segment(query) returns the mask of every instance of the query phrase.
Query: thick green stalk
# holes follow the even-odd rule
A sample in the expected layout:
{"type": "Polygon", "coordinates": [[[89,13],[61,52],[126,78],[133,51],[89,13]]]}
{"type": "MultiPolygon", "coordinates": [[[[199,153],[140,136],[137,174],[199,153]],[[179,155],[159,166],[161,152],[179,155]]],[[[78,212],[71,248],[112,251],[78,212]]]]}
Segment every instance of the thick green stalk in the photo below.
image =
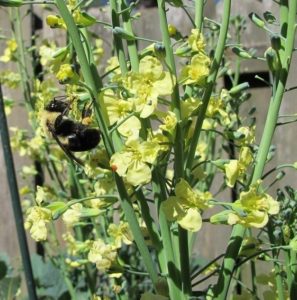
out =
{"type": "MultiPolygon", "coordinates": [[[[282,66],[275,95],[271,100],[265,125],[257,156],[254,170],[252,178],[252,183],[254,183],[261,178],[264,168],[278,118],[279,111],[284,92],[290,64],[292,53],[294,47],[295,25],[295,18],[297,10],[297,1],[291,1],[289,9],[287,35],[287,39],[284,53],[281,58],[282,62],[282,66]]],[[[236,225],[233,229],[229,243],[226,252],[225,258],[223,262],[219,276],[218,282],[215,288],[215,299],[224,299],[227,295],[228,290],[238,253],[244,236],[245,230],[241,225],[236,225]]]]}
{"type": "Polygon", "coordinates": [[[17,61],[18,69],[22,79],[21,82],[21,88],[25,99],[25,103],[29,111],[33,111],[34,105],[32,102],[31,95],[30,96],[31,88],[29,82],[28,68],[27,64],[27,60],[25,52],[24,41],[22,31],[22,26],[21,22],[20,9],[18,8],[14,8],[12,10],[11,9],[13,21],[12,19],[13,25],[12,23],[15,38],[18,46],[17,51],[18,60],[17,61]]]}
{"type": "Polygon", "coordinates": [[[23,215],[19,197],[17,181],[16,177],[14,163],[10,143],[9,133],[7,123],[5,112],[4,102],[1,85],[0,86],[0,129],[2,145],[6,170],[7,178],[9,186],[14,216],[15,221],[16,225],[17,233],[21,254],[24,270],[29,298],[33,300],[37,300],[37,298],[34,280],[31,263],[29,251],[26,238],[26,235],[23,224],[24,224],[23,215]]]}
{"type": "Polygon", "coordinates": [[[118,189],[120,196],[121,206],[125,214],[125,216],[128,222],[137,246],[142,257],[144,264],[151,279],[155,289],[156,289],[156,284],[158,279],[158,275],[156,271],[155,266],[149,251],[142,234],[137,218],[135,214],[134,209],[128,195],[124,184],[121,178],[115,173],[115,179],[118,189]]]}
{"type": "Polygon", "coordinates": [[[202,32],[203,20],[204,2],[204,0],[195,0],[195,25],[199,32],[202,32]]]}
{"type": "MultiPolygon", "coordinates": [[[[179,245],[181,268],[181,274],[180,278],[182,282],[182,288],[185,295],[190,295],[191,293],[190,268],[189,263],[188,236],[187,231],[180,227],[179,228],[179,245]]],[[[173,51],[168,30],[168,24],[166,15],[165,4],[165,0],[158,0],[158,10],[160,22],[162,37],[166,52],[165,60],[169,69],[171,74],[176,77],[176,69],[173,51]]],[[[174,145],[174,150],[176,158],[174,164],[175,175],[175,179],[177,180],[184,177],[184,164],[183,155],[184,151],[183,146],[184,144],[183,133],[180,122],[177,125],[177,133],[174,145]]],[[[172,109],[176,116],[179,122],[181,118],[180,103],[178,84],[176,83],[173,90],[172,99],[172,109]]]]}
{"type": "MultiPolygon", "coordinates": [[[[176,69],[173,51],[168,30],[168,24],[166,14],[165,5],[165,1],[163,0],[158,0],[158,10],[160,22],[160,26],[162,35],[163,42],[165,47],[166,55],[165,59],[168,67],[170,71],[170,73],[176,77],[176,69]]],[[[172,107],[173,111],[176,115],[178,120],[180,120],[180,100],[179,95],[178,84],[176,83],[174,87],[174,89],[172,97],[172,107]]]]}
{"type": "Polygon", "coordinates": [[[293,276],[291,286],[289,288],[291,295],[296,295],[297,291],[297,274],[296,269],[297,267],[296,262],[297,264],[297,259],[295,251],[291,249],[290,252],[289,256],[290,258],[290,264],[289,266],[291,270],[292,276],[293,276]]]}
{"type": "MultiPolygon", "coordinates": [[[[124,75],[128,70],[127,66],[126,61],[125,53],[122,40],[121,37],[118,36],[114,34],[113,36],[114,38],[114,44],[117,55],[119,62],[122,74],[124,75]]],[[[118,11],[117,6],[117,1],[115,0],[110,0],[111,15],[112,23],[113,28],[118,27],[120,27],[119,17],[117,11],[118,11]]]]}
{"type": "Polygon", "coordinates": [[[161,238],[155,223],[151,215],[150,207],[149,206],[147,200],[144,195],[142,191],[143,190],[137,190],[136,194],[141,212],[142,216],[143,219],[145,223],[149,234],[151,239],[154,246],[158,252],[163,250],[162,244],[161,242],[161,238]]]}
{"type": "Polygon", "coordinates": [[[165,190],[164,182],[162,183],[161,179],[159,174],[160,170],[155,170],[153,174],[153,185],[154,199],[155,197],[158,213],[158,217],[162,239],[165,252],[166,263],[166,271],[168,274],[167,280],[169,289],[170,299],[173,300],[180,300],[184,299],[182,293],[181,288],[178,284],[181,282],[180,279],[179,267],[176,260],[174,255],[170,229],[169,225],[163,212],[160,208],[162,202],[166,200],[166,194],[165,190]]]}
{"type": "Polygon", "coordinates": [[[215,84],[218,72],[222,59],[225,46],[226,40],[229,24],[231,4],[231,0],[224,0],[224,7],[223,18],[219,36],[216,50],[215,51],[214,58],[211,66],[210,73],[208,77],[206,87],[202,99],[203,103],[199,111],[190,147],[186,164],[187,177],[191,173],[191,169],[193,164],[195,153],[199,138],[203,122],[207,108],[212,92],[213,88],[215,84]]]}
{"type": "MultiPolygon", "coordinates": [[[[139,66],[139,61],[137,48],[135,40],[127,40],[128,51],[131,64],[131,68],[133,72],[138,72],[139,66]]],[[[125,0],[120,0],[121,4],[121,10],[125,12],[122,13],[123,25],[124,29],[131,33],[133,35],[134,35],[130,15],[130,11],[125,9],[127,9],[127,5],[125,0]]]]}

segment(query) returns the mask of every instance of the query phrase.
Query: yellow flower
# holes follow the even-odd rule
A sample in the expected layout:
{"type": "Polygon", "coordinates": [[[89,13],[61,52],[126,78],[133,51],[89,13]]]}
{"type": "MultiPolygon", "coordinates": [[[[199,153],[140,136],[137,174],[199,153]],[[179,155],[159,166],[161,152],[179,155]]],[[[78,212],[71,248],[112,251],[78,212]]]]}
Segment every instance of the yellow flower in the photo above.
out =
{"type": "Polygon", "coordinates": [[[246,127],[240,127],[236,132],[243,135],[243,137],[235,140],[236,145],[243,146],[251,146],[255,141],[255,126],[250,127],[244,126],[246,127]]]}
{"type": "Polygon", "coordinates": [[[170,24],[168,24],[168,28],[169,36],[172,37],[176,35],[177,31],[176,27],[174,25],[170,24]]]}
{"type": "Polygon", "coordinates": [[[181,179],[175,188],[175,196],[170,196],[167,200],[162,203],[162,208],[166,216],[169,221],[177,221],[180,226],[192,232],[195,232],[201,229],[202,224],[202,220],[201,216],[200,211],[211,206],[207,203],[212,197],[211,193],[207,192],[202,192],[197,190],[193,190],[187,182],[183,179],[181,179]]]}
{"type": "Polygon", "coordinates": [[[231,121],[230,120],[229,114],[227,112],[226,108],[226,104],[223,100],[222,97],[216,96],[212,96],[210,99],[207,109],[206,114],[207,117],[212,118],[218,117],[220,120],[222,125],[228,126],[229,125],[231,121]]]}
{"type": "Polygon", "coordinates": [[[205,85],[207,77],[209,74],[210,61],[209,57],[202,53],[198,53],[192,57],[191,62],[190,64],[185,66],[182,70],[181,73],[180,83],[184,85],[189,84],[196,84],[200,86],[201,86],[205,85]]]}
{"type": "Polygon", "coordinates": [[[89,251],[90,246],[92,242],[89,240],[82,241],[76,240],[72,234],[68,231],[62,235],[63,240],[67,243],[67,253],[72,256],[76,256],[82,253],[89,251]]]}
{"type": "Polygon", "coordinates": [[[103,99],[105,106],[106,104],[110,125],[113,125],[119,121],[123,120],[126,117],[131,113],[133,109],[133,105],[131,102],[124,100],[120,99],[120,97],[115,94],[113,90],[109,89],[108,89],[103,92],[103,99]]]}
{"type": "Polygon", "coordinates": [[[240,150],[239,159],[237,160],[230,160],[230,162],[224,165],[226,178],[226,182],[229,187],[233,187],[235,184],[236,180],[241,180],[245,179],[247,168],[249,167],[253,160],[253,156],[251,151],[249,147],[242,147],[240,150]]]}
{"type": "Polygon", "coordinates": [[[93,52],[94,60],[96,65],[99,65],[104,54],[104,48],[102,47],[103,43],[103,40],[101,39],[96,39],[95,42],[95,47],[92,52],[93,52]]]}
{"type": "Polygon", "coordinates": [[[111,71],[116,74],[118,75],[122,72],[120,72],[119,63],[117,56],[114,56],[112,57],[107,60],[107,64],[108,64],[105,69],[105,72],[111,72],[111,71]]]}
{"type": "Polygon", "coordinates": [[[199,157],[199,161],[205,161],[207,157],[208,151],[208,144],[206,142],[202,141],[200,142],[199,142],[196,148],[195,154],[199,157]]]}
{"type": "Polygon", "coordinates": [[[30,233],[32,238],[36,241],[42,241],[46,240],[47,236],[47,232],[46,223],[50,222],[52,217],[51,210],[37,206],[33,206],[27,210],[27,215],[24,226],[26,230],[30,229],[30,233]]]}
{"type": "Polygon", "coordinates": [[[111,168],[121,176],[125,178],[129,184],[135,186],[149,183],[151,180],[151,170],[148,164],[153,164],[157,157],[158,153],[160,149],[159,145],[153,142],[148,142],[146,141],[141,143],[137,140],[128,140],[124,149],[123,150],[112,155],[110,162],[111,168]]]}
{"type": "Polygon", "coordinates": [[[105,244],[100,238],[92,243],[91,248],[88,255],[88,260],[91,262],[96,264],[97,269],[104,272],[105,271],[110,268],[112,264],[115,260],[117,255],[116,248],[113,246],[105,244]]]}
{"type": "Polygon", "coordinates": [[[174,135],[177,122],[177,120],[176,116],[173,112],[169,111],[168,111],[164,118],[162,120],[163,124],[159,126],[160,129],[167,132],[171,135],[174,135]]]}
{"type": "Polygon", "coordinates": [[[268,215],[276,215],[279,211],[279,203],[266,193],[260,192],[258,190],[260,184],[260,180],[255,184],[251,185],[250,189],[245,192],[241,192],[239,200],[235,201],[232,207],[233,207],[234,211],[231,211],[228,216],[228,224],[232,225],[236,224],[240,224],[246,227],[251,227],[262,228],[267,224],[268,220],[268,215]]]}
{"type": "Polygon", "coordinates": [[[62,64],[56,76],[59,81],[60,84],[73,83],[77,82],[78,78],[78,75],[74,70],[73,66],[69,64],[62,64]]]}
{"type": "Polygon", "coordinates": [[[163,71],[162,65],[158,59],[152,56],[146,56],[140,60],[139,69],[138,73],[130,71],[124,79],[124,85],[133,96],[128,99],[133,102],[134,110],[139,113],[141,118],[146,118],[153,114],[157,106],[159,96],[163,96],[172,94],[173,88],[175,84],[175,78],[168,72],[163,71]]]}
{"type": "MultiPolygon", "coordinates": [[[[0,73],[0,83],[3,85],[5,85],[10,88],[13,89],[18,87],[20,83],[21,79],[21,77],[19,73],[16,73],[9,70],[5,70],[1,72],[0,73]]],[[[9,99],[6,99],[5,108],[5,110],[8,106],[6,105],[8,100],[9,99]]]]}
{"type": "Polygon", "coordinates": [[[46,22],[50,27],[51,28],[61,28],[66,29],[66,25],[64,21],[60,16],[56,15],[48,15],[46,18],[46,22]]]}
{"type": "Polygon", "coordinates": [[[148,135],[148,141],[158,144],[160,148],[158,149],[162,152],[165,152],[169,150],[170,144],[169,137],[163,134],[161,130],[159,129],[155,131],[154,131],[148,135]]]}
{"type": "Polygon", "coordinates": [[[191,34],[188,39],[188,43],[190,47],[191,47],[193,51],[198,52],[204,52],[206,44],[205,44],[203,35],[202,34],[201,32],[200,34],[198,29],[192,29],[191,32],[191,34]]]}
{"type": "Polygon", "coordinates": [[[117,129],[121,135],[128,138],[137,139],[139,136],[139,132],[141,128],[141,124],[139,119],[137,117],[130,115],[133,110],[133,103],[129,101],[120,99],[120,96],[115,95],[113,91],[109,89],[103,92],[103,100],[106,106],[109,119],[110,125],[114,125],[116,123],[120,124],[117,129]]]}
{"type": "Polygon", "coordinates": [[[181,101],[181,115],[182,119],[186,119],[186,120],[190,117],[191,117],[193,113],[197,111],[198,108],[202,105],[202,101],[200,99],[196,99],[196,98],[191,97],[183,101],[181,101]]]}
{"type": "Polygon", "coordinates": [[[44,202],[45,202],[47,198],[47,194],[44,187],[40,186],[37,186],[37,188],[35,200],[38,205],[40,205],[44,202]]]}
{"type": "Polygon", "coordinates": [[[133,238],[132,234],[129,227],[129,224],[125,222],[126,223],[122,222],[121,221],[119,225],[114,224],[110,224],[107,231],[110,236],[114,239],[114,244],[116,248],[120,248],[122,244],[122,242],[127,245],[128,245],[132,244],[133,238]]]}
{"type": "Polygon", "coordinates": [[[81,214],[82,209],[83,207],[81,203],[77,203],[68,208],[67,210],[63,215],[63,220],[67,226],[72,226],[79,221],[81,214]]]}
{"type": "Polygon", "coordinates": [[[6,48],[5,48],[3,56],[0,57],[0,61],[4,62],[6,63],[10,61],[14,61],[15,59],[15,54],[17,50],[17,43],[15,39],[10,39],[6,41],[6,48]]]}

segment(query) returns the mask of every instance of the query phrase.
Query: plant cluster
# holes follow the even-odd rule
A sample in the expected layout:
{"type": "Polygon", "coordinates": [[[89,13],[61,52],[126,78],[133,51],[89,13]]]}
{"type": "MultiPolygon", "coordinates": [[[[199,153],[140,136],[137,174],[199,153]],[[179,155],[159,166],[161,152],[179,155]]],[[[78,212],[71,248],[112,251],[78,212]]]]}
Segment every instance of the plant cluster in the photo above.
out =
{"type": "MultiPolygon", "coordinates": [[[[249,16],[250,21],[271,36],[271,46],[263,54],[244,47],[241,38],[246,28],[246,19],[231,15],[231,0],[225,0],[221,23],[204,17],[205,1],[158,0],[156,12],[159,16],[162,39],[157,41],[134,35],[133,22],[142,16],[134,11],[138,3],[121,0],[111,0],[107,8],[111,15],[111,23],[102,22],[88,13],[90,1],[64,0],[46,1],[0,0],[0,5],[8,7],[12,25],[11,36],[5,36],[6,47],[0,58],[3,63],[15,62],[19,73],[6,69],[0,73],[1,86],[22,90],[22,104],[26,107],[31,130],[11,128],[11,147],[21,155],[30,158],[31,164],[22,167],[21,175],[28,184],[20,188],[25,228],[42,250],[43,260],[38,255],[32,258],[34,278],[33,287],[41,299],[139,299],[144,300],[223,299],[232,294],[233,299],[260,299],[259,284],[269,286],[263,297],[286,300],[287,295],[296,295],[296,261],[297,243],[295,231],[296,190],[287,186],[274,197],[270,187],[284,178],[284,171],[279,172],[270,186],[266,178],[281,168],[296,168],[296,163],[276,166],[263,175],[264,168],[271,160],[275,151],[271,145],[275,127],[281,124],[278,113],[284,93],[294,46],[297,1],[279,1],[279,20],[267,11],[261,17],[254,13],[249,16]],[[241,106],[251,99],[248,82],[240,82],[241,62],[248,59],[266,60],[271,76],[271,100],[260,144],[255,139],[257,121],[254,107],[245,115],[241,115],[241,106]],[[206,262],[195,255],[193,250],[199,243],[199,232],[206,222],[217,226],[232,226],[232,233],[225,253],[206,262]],[[24,41],[20,8],[29,4],[43,4],[47,11],[46,24],[53,30],[64,33],[66,43],[43,39],[35,31],[31,41],[24,41]],[[185,35],[173,24],[167,23],[166,11],[172,7],[185,12],[194,27],[185,35]],[[110,33],[112,53],[105,62],[107,44],[96,32],[96,26],[100,26],[110,33]],[[241,277],[241,266],[250,263],[252,278],[251,287],[241,277]],[[266,261],[272,270],[270,276],[257,273],[257,260],[266,261]],[[226,76],[233,86],[227,89],[220,84],[226,76]],[[147,41],[147,47],[138,50],[137,40],[147,41]],[[231,63],[225,53],[232,49],[235,64],[231,63]],[[230,191],[230,199],[222,198],[222,191],[230,191]],[[92,143],[92,133],[97,133],[98,141],[92,143]],[[50,107],[58,103],[63,109],[55,110],[50,107]],[[220,180],[220,186],[214,186],[215,180],[220,180]]],[[[1,97],[8,115],[13,108],[15,100],[1,97]]],[[[35,299],[34,292],[29,285],[29,298],[35,299]]],[[[0,279],[12,276],[4,271],[0,279]]],[[[285,123],[296,121],[295,116],[290,117],[285,123]]],[[[28,14],[35,11],[31,5],[28,14]]]]}

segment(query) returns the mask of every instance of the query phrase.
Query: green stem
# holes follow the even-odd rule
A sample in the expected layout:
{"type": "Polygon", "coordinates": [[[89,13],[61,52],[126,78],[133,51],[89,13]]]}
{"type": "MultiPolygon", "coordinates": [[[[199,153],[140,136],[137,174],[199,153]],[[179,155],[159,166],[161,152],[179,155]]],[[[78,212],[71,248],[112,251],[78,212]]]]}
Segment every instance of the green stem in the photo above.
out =
{"type": "MultiPolygon", "coordinates": [[[[182,283],[182,287],[185,297],[184,299],[187,299],[187,296],[191,295],[190,269],[189,264],[188,236],[187,231],[179,227],[179,247],[181,267],[181,274],[180,278],[182,283]]],[[[166,58],[165,56],[166,63],[170,71],[170,73],[176,77],[176,69],[174,57],[169,34],[168,29],[168,24],[166,15],[165,4],[165,0],[158,0],[158,10],[160,22],[162,37],[166,52],[166,58]]],[[[184,177],[183,167],[184,163],[183,157],[184,149],[183,133],[180,122],[177,125],[177,132],[175,141],[174,146],[175,157],[176,157],[174,165],[175,175],[176,180],[184,177]]],[[[173,90],[172,99],[172,109],[176,116],[179,122],[181,118],[180,103],[178,84],[176,83],[173,90]]]]}
{"type": "Polygon", "coordinates": [[[33,105],[30,93],[31,95],[31,89],[29,81],[29,77],[28,73],[27,62],[28,61],[25,53],[24,40],[22,32],[22,27],[21,23],[20,10],[17,8],[15,8],[10,11],[12,11],[13,19],[13,26],[15,38],[17,42],[18,46],[17,51],[18,59],[17,63],[19,72],[20,72],[22,78],[21,83],[21,88],[25,99],[25,103],[29,111],[32,111],[34,107],[34,103],[33,105]]]}
{"type": "MultiPolygon", "coordinates": [[[[165,47],[166,55],[165,60],[166,58],[166,63],[170,70],[170,73],[176,77],[176,69],[173,51],[168,30],[168,24],[166,14],[165,5],[165,1],[163,0],[158,0],[158,10],[161,30],[163,42],[165,47]]],[[[174,89],[172,97],[172,107],[173,111],[176,115],[178,120],[180,120],[180,101],[178,88],[178,84],[176,83],[174,87],[174,89]]]]}
{"type": "MultiPolygon", "coordinates": [[[[135,40],[127,40],[128,51],[131,64],[131,68],[133,72],[138,72],[139,66],[139,62],[137,49],[135,40]]],[[[120,0],[121,5],[121,9],[123,10],[122,16],[123,20],[123,25],[124,29],[131,33],[133,36],[133,30],[130,15],[130,10],[126,10],[127,6],[126,1],[124,0],[120,0]]]]}
{"type": "Polygon", "coordinates": [[[290,271],[293,277],[291,286],[289,286],[289,289],[291,293],[291,295],[296,295],[297,291],[297,274],[296,270],[297,264],[297,259],[295,251],[294,252],[291,248],[290,250],[290,255],[289,253],[290,259],[290,271]]]}
{"type": "Polygon", "coordinates": [[[166,195],[164,183],[162,183],[161,179],[159,174],[160,170],[153,170],[153,187],[154,197],[156,201],[158,212],[158,217],[163,244],[164,250],[165,250],[166,266],[165,272],[168,273],[167,281],[168,283],[170,298],[172,300],[180,300],[184,299],[181,290],[179,286],[180,280],[179,267],[177,263],[174,255],[172,242],[170,228],[168,223],[166,217],[161,209],[161,203],[166,200],[166,195]]]}
{"type": "MultiPolygon", "coordinates": [[[[122,40],[119,36],[115,35],[113,35],[114,39],[114,44],[117,55],[119,62],[122,74],[126,74],[128,71],[124,49],[122,40]]],[[[111,15],[112,23],[113,28],[118,27],[120,27],[119,17],[117,11],[118,11],[117,6],[117,1],[115,0],[110,0],[111,15]]]]}
{"type": "MultiPolygon", "coordinates": [[[[287,40],[284,53],[282,56],[282,66],[275,95],[271,100],[265,125],[262,137],[256,159],[256,162],[251,182],[254,183],[261,178],[273,136],[278,117],[280,106],[284,92],[290,64],[290,61],[294,47],[295,25],[295,19],[297,8],[297,2],[293,0],[290,4],[287,26],[287,40]]],[[[226,255],[222,265],[217,284],[215,288],[215,299],[224,299],[226,298],[231,279],[231,277],[242,241],[245,233],[245,228],[240,225],[235,225],[233,229],[229,243],[226,251],[226,255]]],[[[277,262],[274,267],[279,269],[277,262]]],[[[282,286],[278,287],[282,290],[282,286]]]]}
{"type": "Polygon", "coordinates": [[[203,94],[202,101],[203,103],[199,111],[190,147],[187,160],[186,165],[187,176],[189,176],[194,159],[195,153],[199,138],[208,103],[212,93],[213,88],[215,84],[218,72],[222,59],[226,41],[229,23],[230,15],[231,4],[231,0],[224,0],[224,10],[222,23],[218,40],[217,47],[215,51],[214,58],[212,63],[205,90],[203,94]]]}
{"type": "Polygon", "coordinates": [[[158,279],[158,275],[156,271],[154,263],[151,256],[142,234],[136,215],[131,202],[128,195],[124,184],[121,178],[115,173],[115,179],[118,189],[120,196],[121,206],[125,214],[125,216],[128,222],[134,238],[137,246],[142,257],[144,264],[151,279],[154,287],[156,290],[156,286],[158,279]]]}
{"type": "Polygon", "coordinates": [[[204,4],[204,0],[195,0],[195,24],[197,29],[198,29],[200,33],[202,32],[203,18],[204,4]]]}
{"type": "Polygon", "coordinates": [[[5,112],[4,102],[1,85],[0,86],[0,129],[4,158],[6,169],[7,179],[9,186],[11,197],[14,216],[15,221],[16,225],[17,233],[21,254],[24,270],[29,298],[33,300],[37,300],[37,298],[34,280],[31,263],[29,251],[26,238],[26,234],[23,226],[24,222],[23,217],[18,190],[17,180],[16,177],[14,163],[10,143],[9,133],[7,123],[5,112]]]}

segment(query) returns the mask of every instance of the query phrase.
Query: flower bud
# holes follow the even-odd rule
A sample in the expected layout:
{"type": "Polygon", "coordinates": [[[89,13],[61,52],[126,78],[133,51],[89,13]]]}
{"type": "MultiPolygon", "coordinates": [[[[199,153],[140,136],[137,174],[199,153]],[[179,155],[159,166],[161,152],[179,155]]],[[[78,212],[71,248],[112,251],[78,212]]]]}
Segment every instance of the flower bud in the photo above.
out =
{"type": "Polygon", "coordinates": [[[160,59],[164,58],[166,54],[165,48],[163,44],[161,43],[155,43],[154,46],[154,52],[156,56],[160,59]]]}
{"type": "Polygon", "coordinates": [[[82,12],[78,10],[77,10],[73,13],[73,17],[76,24],[80,27],[87,27],[92,25],[96,23],[96,19],[85,12],[82,12]]]}
{"type": "Polygon", "coordinates": [[[242,58],[248,59],[252,58],[252,55],[247,51],[239,47],[233,47],[232,50],[233,53],[242,58]]]}
{"type": "Polygon", "coordinates": [[[230,95],[233,96],[234,96],[247,89],[250,87],[248,82],[244,82],[244,83],[238,85],[232,88],[229,92],[230,95]]]}
{"type": "Polygon", "coordinates": [[[281,39],[279,35],[273,35],[271,38],[271,46],[275,51],[279,51],[281,48],[281,39]]]}
{"type": "Polygon", "coordinates": [[[168,24],[168,28],[169,36],[172,37],[176,35],[177,31],[176,27],[174,25],[170,24],[168,24]]]}
{"type": "Polygon", "coordinates": [[[271,72],[274,72],[280,69],[280,64],[276,51],[270,47],[265,51],[264,55],[266,59],[268,66],[271,72]]]}
{"type": "Polygon", "coordinates": [[[48,15],[46,18],[46,22],[50,27],[51,28],[66,28],[66,26],[63,19],[60,16],[56,15],[48,15]]]}
{"type": "Polygon", "coordinates": [[[78,79],[78,75],[75,71],[73,66],[69,64],[62,64],[56,76],[59,81],[60,84],[73,83],[77,81],[78,79]]]}
{"type": "Polygon", "coordinates": [[[66,53],[68,50],[68,48],[67,47],[64,47],[60,48],[57,50],[52,54],[52,58],[57,59],[55,58],[63,57],[66,53]]]}
{"type": "Polygon", "coordinates": [[[265,26],[265,22],[255,13],[250,13],[249,16],[251,20],[256,26],[260,28],[264,28],[265,26]]]}
{"type": "Polygon", "coordinates": [[[178,56],[182,57],[189,56],[191,52],[191,50],[192,48],[188,46],[184,46],[186,47],[180,47],[176,49],[175,54],[178,56]]]}

